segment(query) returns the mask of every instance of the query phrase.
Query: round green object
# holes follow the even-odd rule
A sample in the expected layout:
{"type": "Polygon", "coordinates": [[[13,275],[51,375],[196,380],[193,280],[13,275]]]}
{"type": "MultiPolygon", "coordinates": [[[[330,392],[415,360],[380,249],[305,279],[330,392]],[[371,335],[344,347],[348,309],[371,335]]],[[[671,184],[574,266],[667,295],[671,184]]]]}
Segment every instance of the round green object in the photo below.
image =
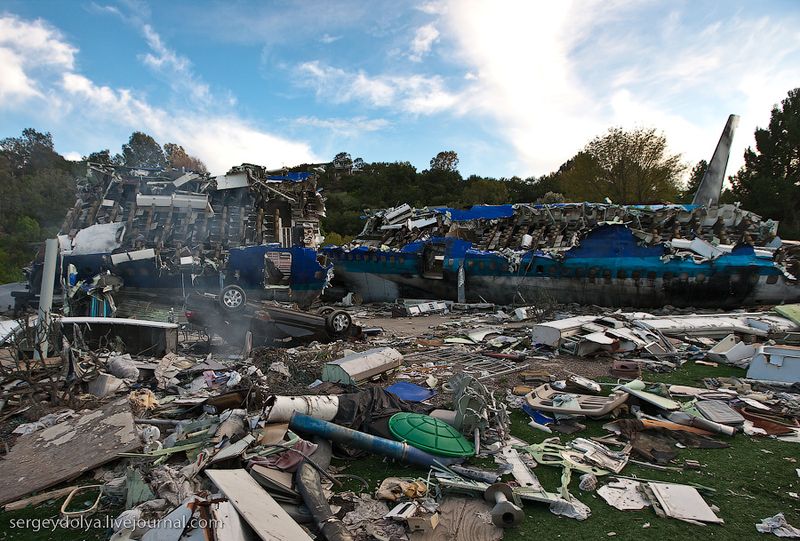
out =
{"type": "Polygon", "coordinates": [[[437,455],[451,457],[464,457],[474,455],[474,445],[454,428],[443,421],[424,414],[401,412],[392,416],[389,421],[389,429],[394,437],[419,449],[437,455]]]}

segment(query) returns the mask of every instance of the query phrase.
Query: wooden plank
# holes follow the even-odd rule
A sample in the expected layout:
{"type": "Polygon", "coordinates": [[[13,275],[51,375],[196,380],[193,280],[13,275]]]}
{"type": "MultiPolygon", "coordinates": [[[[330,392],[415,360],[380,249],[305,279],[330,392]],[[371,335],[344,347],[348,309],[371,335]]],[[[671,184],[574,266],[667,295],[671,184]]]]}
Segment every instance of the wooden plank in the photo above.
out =
{"type": "Polygon", "coordinates": [[[121,453],[137,450],[142,445],[134,428],[133,418],[126,398],[108,404],[104,407],[77,418],[71,419],[39,431],[20,437],[4,461],[0,461],[0,504],[4,504],[34,492],[43,490],[73,478],[115,459],[121,453]]]}
{"type": "Polygon", "coordinates": [[[216,537],[216,541],[251,541],[256,539],[249,527],[246,523],[242,522],[241,517],[230,503],[226,501],[212,504],[211,511],[214,519],[216,519],[214,534],[216,537]]]}
{"type": "Polygon", "coordinates": [[[490,514],[491,508],[489,504],[481,499],[474,498],[446,497],[439,507],[440,518],[438,527],[431,532],[416,532],[409,534],[410,541],[497,541],[503,538],[503,530],[491,523],[490,514]]]}
{"type": "Polygon", "coordinates": [[[39,504],[49,500],[55,500],[63,498],[79,487],[75,485],[54,490],[6,504],[4,508],[5,511],[14,511],[22,509],[26,507],[39,504]]]}
{"type": "Polygon", "coordinates": [[[264,541],[311,541],[311,538],[249,474],[245,469],[236,469],[234,470],[206,470],[205,473],[229,500],[244,519],[264,541]]]}

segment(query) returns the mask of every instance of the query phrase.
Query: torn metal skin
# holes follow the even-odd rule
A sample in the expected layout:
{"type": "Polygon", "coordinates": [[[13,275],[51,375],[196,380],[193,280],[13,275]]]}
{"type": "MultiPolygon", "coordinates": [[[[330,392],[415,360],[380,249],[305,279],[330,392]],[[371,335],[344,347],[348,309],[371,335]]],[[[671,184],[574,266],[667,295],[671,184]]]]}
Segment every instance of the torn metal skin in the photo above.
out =
{"type": "MultiPolygon", "coordinates": [[[[311,304],[328,284],[332,267],[316,250],[323,240],[318,221],[325,216],[324,197],[316,190],[316,173],[307,172],[269,171],[259,165],[245,164],[231,168],[226,175],[213,176],[175,169],[149,170],[88,164],[86,178],[79,181],[76,205],[67,213],[59,236],[64,273],[61,279],[70,287],[91,282],[97,274],[109,272],[121,278],[126,290],[157,290],[161,294],[186,296],[191,290],[218,291],[228,285],[237,285],[256,299],[271,299],[296,302],[302,306],[311,304]]],[[[41,281],[41,265],[35,261],[29,272],[30,290],[36,292],[41,281]]]]}

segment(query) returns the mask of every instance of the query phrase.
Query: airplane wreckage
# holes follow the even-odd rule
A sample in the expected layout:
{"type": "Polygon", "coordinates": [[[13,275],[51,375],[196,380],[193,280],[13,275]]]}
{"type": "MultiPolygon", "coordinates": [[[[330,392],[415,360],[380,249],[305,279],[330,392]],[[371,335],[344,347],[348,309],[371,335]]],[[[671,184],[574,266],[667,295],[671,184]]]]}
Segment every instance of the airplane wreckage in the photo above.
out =
{"type": "MultiPolygon", "coordinates": [[[[108,292],[120,288],[154,290],[184,298],[196,290],[218,293],[223,309],[238,310],[249,298],[291,301],[308,308],[330,285],[329,291],[357,293],[365,302],[390,301],[403,297],[503,303],[552,301],[619,307],[657,307],[661,306],[732,307],[800,301],[800,243],[781,240],[777,235],[778,223],[719,200],[737,117],[731,114],[692,204],[638,205],[591,203],[481,205],[469,209],[397,207],[368,213],[362,233],[347,246],[323,246],[318,222],[325,214],[324,199],[316,187],[316,173],[273,171],[245,163],[218,177],[176,170],[147,170],[89,164],[87,177],[79,183],[77,204],[68,213],[59,236],[60,270],[57,280],[72,298],[79,291],[88,292],[88,315],[110,315],[115,307],[108,292]]],[[[28,271],[30,292],[16,292],[18,303],[28,301],[41,286],[41,257],[28,271]]]]}
{"type": "Polygon", "coordinates": [[[479,205],[466,210],[447,208],[414,209],[407,205],[370,213],[361,234],[348,246],[323,249],[335,265],[334,283],[359,294],[365,302],[391,301],[397,298],[428,298],[491,302],[502,304],[549,301],[619,307],[658,307],[662,306],[727,307],[795,302],[800,298],[800,243],[782,241],[777,235],[778,223],[729,204],[718,204],[737,117],[731,114],[692,205],[622,205],[594,203],[479,205]]]}
{"type": "MultiPolygon", "coordinates": [[[[248,296],[258,299],[296,302],[301,306],[310,306],[329,282],[332,269],[317,249],[321,240],[319,221],[325,214],[324,200],[317,190],[315,172],[268,171],[262,167],[249,164],[233,167],[226,175],[214,176],[178,170],[151,170],[89,164],[86,177],[79,182],[76,205],[67,214],[59,238],[61,260],[58,280],[72,296],[82,289],[101,303],[92,302],[88,315],[109,315],[111,298],[102,293],[123,287],[127,290],[156,290],[162,295],[186,297],[193,291],[217,292],[224,308],[234,310],[243,306],[248,296]]],[[[42,257],[28,269],[30,291],[38,291],[42,282],[42,257]]],[[[17,292],[17,303],[25,302],[31,293],[17,292]]]]}

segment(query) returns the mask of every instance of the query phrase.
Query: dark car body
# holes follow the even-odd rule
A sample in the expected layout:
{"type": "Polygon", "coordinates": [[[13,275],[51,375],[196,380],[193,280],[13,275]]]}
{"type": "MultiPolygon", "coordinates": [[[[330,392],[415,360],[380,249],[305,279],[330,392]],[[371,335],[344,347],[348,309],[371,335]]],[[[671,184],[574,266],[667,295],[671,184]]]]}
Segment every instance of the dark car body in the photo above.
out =
{"type": "Polygon", "coordinates": [[[360,333],[360,328],[352,323],[348,313],[326,306],[316,313],[291,309],[268,303],[246,303],[235,309],[230,309],[221,301],[219,296],[208,293],[195,293],[187,297],[185,305],[186,318],[190,325],[204,330],[209,336],[218,335],[231,344],[244,344],[248,330],[252,336],[252,345],[257,346],[281,343],[286,345],[314,341],[328,342],[338,339],[356,336],[360,333]]]}

